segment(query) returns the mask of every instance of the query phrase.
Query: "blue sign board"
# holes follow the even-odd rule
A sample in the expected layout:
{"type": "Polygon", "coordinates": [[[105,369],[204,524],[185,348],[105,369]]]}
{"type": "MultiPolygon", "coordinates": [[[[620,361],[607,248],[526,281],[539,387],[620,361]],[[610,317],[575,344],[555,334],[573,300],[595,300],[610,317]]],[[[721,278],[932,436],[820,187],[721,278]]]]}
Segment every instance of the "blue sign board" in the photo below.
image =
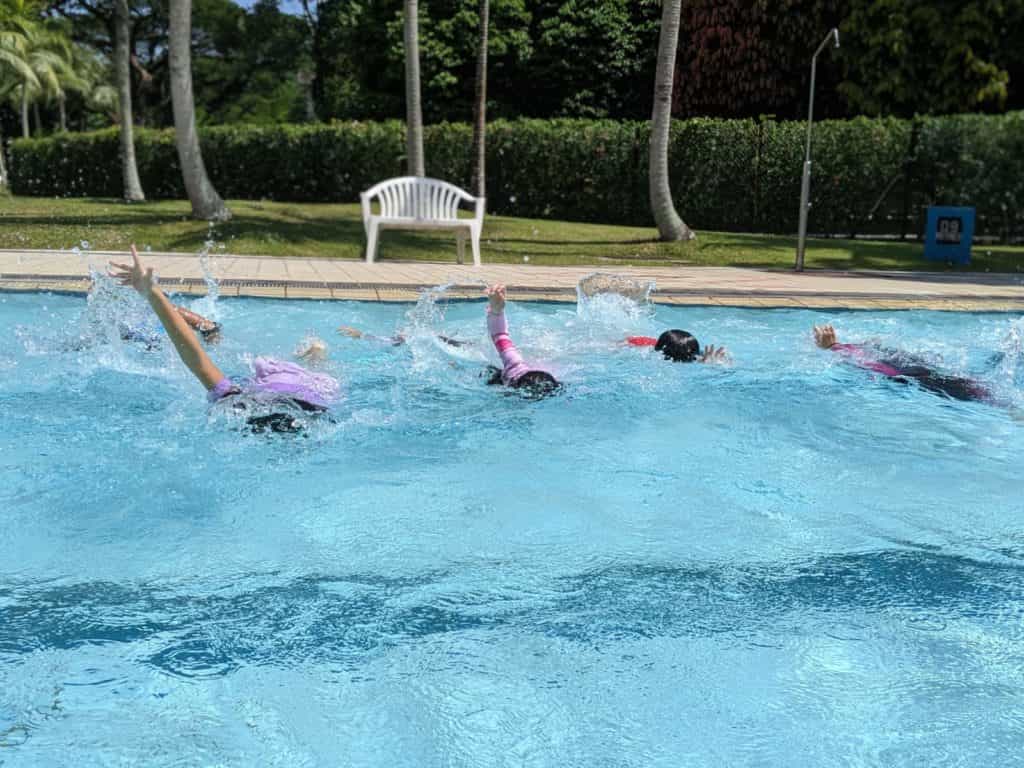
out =
{"type": "Polygon", "coordinates": [[[975,209],[970,207],[929,207],[928,211],[925,238],[925,259],[939,261],[957,265],[969,265],[975,225],[975,209]]]}

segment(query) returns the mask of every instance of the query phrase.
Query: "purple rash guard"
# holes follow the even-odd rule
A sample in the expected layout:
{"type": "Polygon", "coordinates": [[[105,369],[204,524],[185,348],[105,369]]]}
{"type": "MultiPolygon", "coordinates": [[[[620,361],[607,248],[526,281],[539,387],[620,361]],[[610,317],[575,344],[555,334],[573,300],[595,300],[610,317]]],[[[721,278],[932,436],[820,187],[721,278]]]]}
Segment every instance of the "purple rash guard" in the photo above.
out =
{"type": "Polygon", "coordinates": [[[231,394],[261,393],[281,396],[306,403],[315,407],[326,409],[338,398],[339,386],[337,380],[327,374],[310,372],[297,364],[272,358],[258,357],[253,362],[254,377],[236,383],[226,376],[208,391],[208,398],[211,403],[231,394]]]}

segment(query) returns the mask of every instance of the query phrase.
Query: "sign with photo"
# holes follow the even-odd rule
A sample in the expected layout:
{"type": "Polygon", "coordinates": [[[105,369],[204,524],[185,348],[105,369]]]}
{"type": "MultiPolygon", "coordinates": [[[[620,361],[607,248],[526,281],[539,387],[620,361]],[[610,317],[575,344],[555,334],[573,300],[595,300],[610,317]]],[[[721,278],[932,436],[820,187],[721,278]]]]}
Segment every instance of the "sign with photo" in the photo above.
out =
{"type": "Polygon", "coordinates": [[[928,260],[941,261],[949,264],[960,265],[969,265],[975,225],[975,209],[968,207],[930,207],[928,211],[925,241],[925,256],[928,260]]]}

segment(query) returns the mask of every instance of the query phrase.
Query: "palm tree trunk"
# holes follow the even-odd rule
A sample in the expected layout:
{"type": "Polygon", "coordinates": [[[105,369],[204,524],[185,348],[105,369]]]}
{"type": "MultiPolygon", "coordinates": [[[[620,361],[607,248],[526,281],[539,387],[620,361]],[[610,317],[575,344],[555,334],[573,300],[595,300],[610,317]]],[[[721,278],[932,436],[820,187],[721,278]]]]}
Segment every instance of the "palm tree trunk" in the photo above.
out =
{"type": "Polygon", "coordinates": [[[670,138],[673,84],[680,23],[682,0],[663,0],[663,12],[660,34],[651,132],[649,177],[651,206],[662,241],[674,241],[694,239],[695,235],[681,219],[675,209],[670,188],[668,158],[670,138]]]}
{"type": "Polygon", "coordinates": [[[67,132],[66,98],[62,92],[58,97],[59,119],[59,128],[61,132],[67,132]]]}
{"type": "Polygon", "coordinates": [[[114,51],[115,77],[118,91],[120,132],[120,150],[124,200],[131,202],[140,202],[145,200],[138,172],[134,147],[130,60],[130,21],[128,0],[115,0],[115,44],[114,51]]]}
{"type": "Polygon", "coordinates": [[[201,152],[196,126],[191,67],[191,0],[169,0],[169,43],[168,47],[171,91],[177,149],[185,187],[192,206],[192,213],[195,218],[225,220],[230,218],[230,212],[208,178],[201,152]]]}
{"type": "Polygon", "coordinates": [[[407,153],[408,171],[410,175],[421,177],[425,176],[423,141],[423,127],[420,94],[420,75],[418,41],[418,0],[405,0],[404,38],[405,48],[405,80],[407,125],[407,153]]]}
{"type": "Polygon", "coordinates": [[[8,186],[5,158],[5,140],[1,129],[0,132],[0,190],[8,186]]]}
{"type": "Polygon", "coordinates": [[[479,37],[476,68],[474,117],[474,125],[472,149],[473,161],[472,194],[478,197],[486,197],[486,110],[489,21],[489,0],[480,0],[479,13],[479,37]]]}
{"type": "Polygon", "coordinates": [[[31,134],[29,120],[29,109],[28,102],[27,85],[23,83],[21,89],[21,112],[22,134],[24,138],[29,138],[31,134]]]}

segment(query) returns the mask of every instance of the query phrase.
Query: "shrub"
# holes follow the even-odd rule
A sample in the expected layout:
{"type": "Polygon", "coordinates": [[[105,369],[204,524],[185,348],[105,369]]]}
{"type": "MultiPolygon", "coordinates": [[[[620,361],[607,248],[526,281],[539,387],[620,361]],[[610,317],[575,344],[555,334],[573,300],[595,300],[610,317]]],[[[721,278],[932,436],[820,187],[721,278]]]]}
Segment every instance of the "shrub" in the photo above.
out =
{"type": "MultiPolygon", "coordinates": [[[[811,232],[819,233],[899,232],[909,219],[909,232],[916,234],[924,205],[966,204],[978,207],[979,233],[1009,237],[1021,233],[1024,202],[1024,112],[1001,116],[972,115],[906,120],[861,118],[817,123],[814,130],[811,232]]],[[[642,122],[561,119],[498,121],[488,126],[488,210],[494,214],[651,226],[648,200],[649,124],[642,122]]],[[[393,121],[267,126],[234,125],[205,128],[200,132],[206,164],[214,185],[224,197],[306,202],[356,202],[360,191],[405,171],[403,124],[393,121]]],[[[694,228],[739,231],[791,232],[796,229],[806,127],[804,123],[697,118],[673,123],[669,174],[681,216],[694,228]]],[[[118,197],[121,189],[117,129],[14,141],[11,146],[11,191],[22,195],[118,197]]],[[[184,197],[172,130],[137,130],[136,151],[143,186],[150,199],[184,197]]],[[[427,127],[424,138],[428,174],[468,187],[471,171],[469,125],[444,123],[427,127]]]]}

